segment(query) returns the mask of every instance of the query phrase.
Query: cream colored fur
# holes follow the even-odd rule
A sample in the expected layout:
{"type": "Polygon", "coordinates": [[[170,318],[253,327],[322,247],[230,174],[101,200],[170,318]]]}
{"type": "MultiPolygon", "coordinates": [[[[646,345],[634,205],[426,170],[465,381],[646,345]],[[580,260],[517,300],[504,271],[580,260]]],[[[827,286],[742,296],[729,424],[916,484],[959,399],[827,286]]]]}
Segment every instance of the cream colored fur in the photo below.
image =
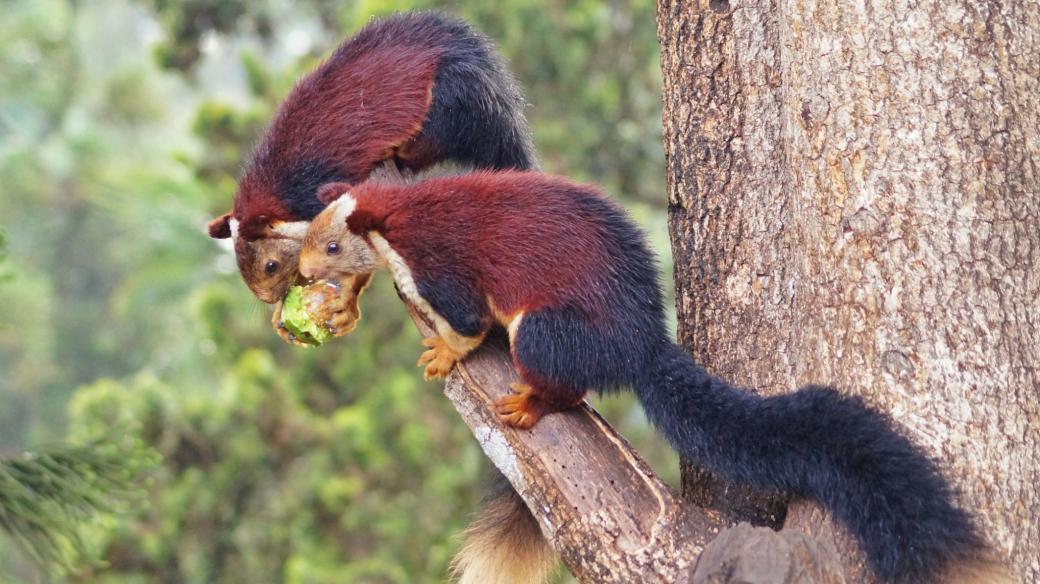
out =
{"type": "Polygon", "coordinates": [[[343,194],[337,199],[328,205],[333,214],[331,220],[331,224],[341,226],[345,224],[347,219],[353,212],[356,208],[356,200],[348,193],[343,194]]]}
{"type": "Polygon", "coordinates": [[[556,565],[556,555],[542,534],[536,521],[515,491],[491,499],[463,533],[463,544],[452,561],[451,572],[458,584],[544,584],[552,576],[556,565]]]}
{"type": "Polygon", "coordinates": [[[281,237],[302,242],[307,232],[309,225],[309,221],[296,221],[292,222],[282,221],[273,225],[271,229],[274,234],[281,237]]]}
{"type": "Polygon", "coordinates": [[[480,338],[475,342],[458,334],[442,316],[438,314],[426,300],[420,295],[415,281],[410,269],[405,261],[378,232],[369,232],[369,239],[376,251],[382,258],[391,274],[399,290],[404,297],[433,321],[437,332],[460,356],[468,353],[479,344],[480,338]]]}

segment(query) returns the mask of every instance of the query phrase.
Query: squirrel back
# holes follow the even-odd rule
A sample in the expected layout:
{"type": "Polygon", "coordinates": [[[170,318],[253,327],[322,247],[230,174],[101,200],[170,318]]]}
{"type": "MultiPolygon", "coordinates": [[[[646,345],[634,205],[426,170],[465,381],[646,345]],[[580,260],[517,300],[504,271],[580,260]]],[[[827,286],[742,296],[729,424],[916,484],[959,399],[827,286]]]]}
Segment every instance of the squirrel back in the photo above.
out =
{"type": "Polygon", "coordinates": [[[463,21],[435,11],[395,14],[372,22],[336,49],[322,65],[301,80],[283,102],[243,173],[235,205],[235,216],[242,220],[264,199],[272,198],[288,208],[274,218],[289,220],[311,219],[324,207],[315,197],[318,187],[329,182],[360,183],[383,160],[396,157],[402,165],[415,171],[446,160],[492,169],[535,167],[534,152],[523,110],[525,98],[490,40],[463,21]]]}

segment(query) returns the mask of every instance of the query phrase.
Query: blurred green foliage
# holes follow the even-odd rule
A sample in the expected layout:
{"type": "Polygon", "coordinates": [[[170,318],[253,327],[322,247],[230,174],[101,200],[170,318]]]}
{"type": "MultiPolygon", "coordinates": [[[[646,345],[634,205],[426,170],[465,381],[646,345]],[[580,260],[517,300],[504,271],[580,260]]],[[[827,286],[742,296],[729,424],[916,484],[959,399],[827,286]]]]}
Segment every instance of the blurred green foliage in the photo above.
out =
{"type": "MultiPolygon", "coordinates": [[[[528,93],[532,125],[545,169],[602,184],[629,206],[667,258],[654,3],[623,1],[526,0],[434,2],[426,0],[301,1],[267,0],[5,0],[0,18],[0,185],[0,228],[5,234],[8,258],[0,267],[0,458],[55,441],[85,445],[114,427],[163,457],[146,486],[146,500],[92,522],[84,536],[104,565],[81,558],[57,581],[113,583],[291,582],[441,582],[459,531],[480,502],[484,457],[435,383],[424,383],[414,364],[422,346],[387,278],[378,278],[363,300],[363,318],[355,333],[320,349],[304,350],[283,344],[269,328],[269,308],[255,300],[239,280],[229,247],[204,237],[205,221],[229,208],[239,168],[267,120],[297,78],[370,17],[402,9],[444,7],[461,14],[498,41],[528,93]]],[[[611,399],[597,404],[667,477],[674,479],[677,465],[630,399],[611,399]]],[[[0,582],[47,582],[18,549],[0,536],[0,582]]]]}
{"type": "Polygon", "coordinates": [[[157,461],[152,451],[143,445],[133,433],[114,432],[107,428],[99,437],[77,446],[56,448],[45,452],[23,453],[19,456],[0,460],[0,527],[44,570],[77,570],[79,561],[96,561],[97,547],[89,545],[85,525],[105,512],[118,513],[117,504],[144,490],[138,484],[145,471],[152,468],[157,461]]]}

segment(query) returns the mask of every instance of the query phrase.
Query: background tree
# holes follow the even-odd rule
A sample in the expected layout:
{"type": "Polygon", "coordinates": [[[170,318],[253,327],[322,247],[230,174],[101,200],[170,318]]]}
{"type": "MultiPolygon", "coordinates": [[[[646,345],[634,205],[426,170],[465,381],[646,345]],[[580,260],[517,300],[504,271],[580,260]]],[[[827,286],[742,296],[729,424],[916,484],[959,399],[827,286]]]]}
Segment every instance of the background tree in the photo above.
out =
{"type": "MultiPolygon", "coordinates": [[[[661,0],[657,10],[663,69],[670,228],[673,242],[680,340],[697,359],[722,376],[772,394],[813,382],[831,382],[892,414],[912,438],[938,458],[963,494],[963,504],[977,513],[989,539],[1028,581],[1040,579],[1040,399],[1040,139],[1040,6],[1032,2],[891,2],[877,3],[697,0],[661,0]]],[[[815,508],[792,507],[786,524],[826,534],[833,529],[815,508]]],[[[684,477],[697,496],[720,491],[693,468],[684,477]]],[[[850,554],[849,574],[856,578],[855,552],[850,554]]]]}

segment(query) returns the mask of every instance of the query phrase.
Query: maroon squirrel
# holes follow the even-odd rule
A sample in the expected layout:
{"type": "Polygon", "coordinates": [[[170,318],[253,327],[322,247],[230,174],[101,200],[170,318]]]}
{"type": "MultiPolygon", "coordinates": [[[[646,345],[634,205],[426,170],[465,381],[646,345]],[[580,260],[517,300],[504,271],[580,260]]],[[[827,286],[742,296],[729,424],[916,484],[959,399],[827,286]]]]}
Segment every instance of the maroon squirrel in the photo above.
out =
{"type": "MultiPolygon", "coordinates": [[[[358,183],[388,160],[405,169],[419,170],[445,161],[481,168],[528,169],[537,165],[524,113],[525,99],[490,39],[458,19],[436,12],[413,12],[376,19],[340,45],[324,63],[300,81],[281,105],[247,163],[236,192],[232,210],[209,222],[209,234],[216,239],[232,239],[239,271],[250,290],[265,303],[277,303],[272,321],[284,340],[295,341],[280,323],[280,301],[297,278],[298,253],[308,223],[325,205],[316,197],[318,187],[331,181],[358,183]]],[[[552,567],[555,558],[526,507],[501,476],[484,509],[467,530],[464,544],[454,564],[462,582],[491,582],[492,566],[510,566],[500,574],[502,582],[538,582],[552,567]],[[531,544],[525,547],[509,545],[518,538],[531,544]]],[[[344,290],[356,299],[364,284],[357,281],[358,288],[344,290]]],[[[343,299],[344,308],[350,308],[350,298],[343,299]]]]}
{"type": "MultiPolygon", "coordinates": [[[[434,322],[436,330],[420,360],[429,376],[442,376],[482,342],[492,326],[504,327],[521,383],[493,406],[504,423],[517,429],[532,428],[541,417],[572,408],[591,390],[608,393],[632,387],[651,422],[680,454],[730,479],[818,501],[857,539],[872,570],[882,581],[904,583],[995,582],[1004,578],[969,513],[955,505],[953,489],[932,460],[900,432],[887,416],[829,387],[808,386],[789,394],[763,397],[735,387],[705,371],[669,338],[655,260],[641,231],[622,208],[594,188],[537,172],[479,172],[407,182],[334,183],[321,188],[319,196],[330,205],[313,220],[303,242],[299,269],[304,277],[333,280],[368,276],[383,267],[390,272],[401,294],[434,322]]],[[[514,537],[512,546],[520,550],[528,543],[514,537]]]]}

